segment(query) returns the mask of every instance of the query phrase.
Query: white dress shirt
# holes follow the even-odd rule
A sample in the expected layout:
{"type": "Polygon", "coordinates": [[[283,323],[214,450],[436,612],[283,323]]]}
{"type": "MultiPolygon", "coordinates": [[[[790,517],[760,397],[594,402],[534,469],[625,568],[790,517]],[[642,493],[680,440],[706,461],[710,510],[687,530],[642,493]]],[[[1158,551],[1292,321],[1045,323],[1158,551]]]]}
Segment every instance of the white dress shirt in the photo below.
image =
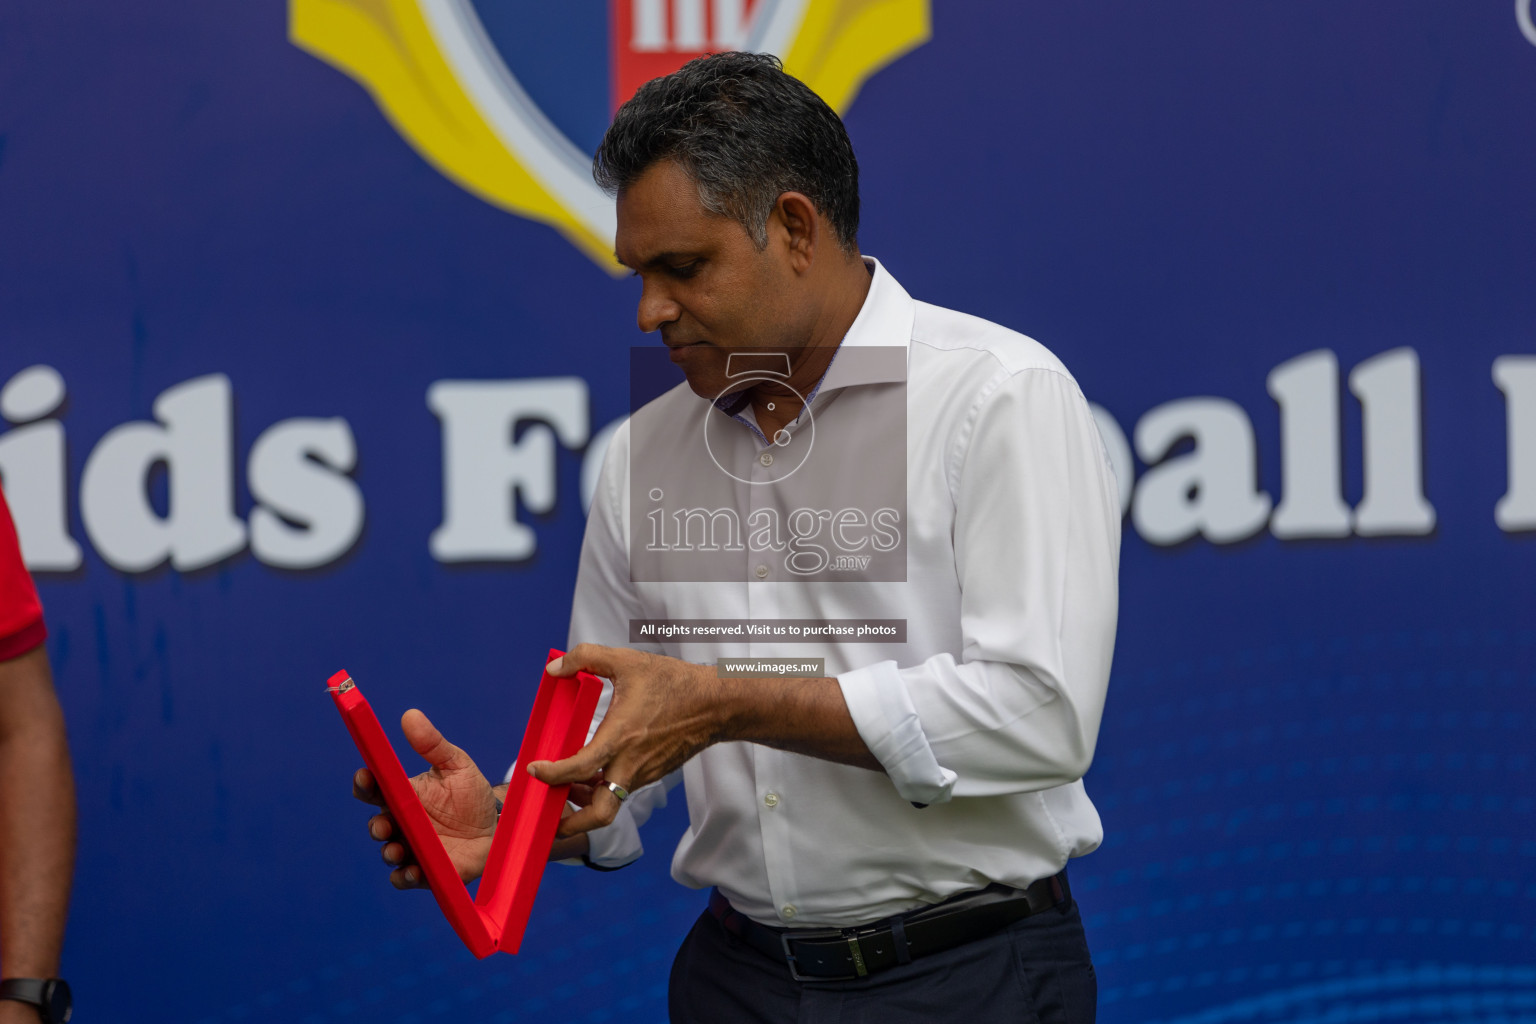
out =
{"type": "MultiPolygon", "coordinates": [[[[913,300],[879,263],[869,259],[871,291],[841,346],[898,346],[906,350],[906,581],[836,582],[759,578],[761,568],[729,583],[630,582],[630,423],[615,433],[590,510],[575,595],[569,642],[635,647],[701,664],[725,657],[822,657],[838,681],[856,727],[885,774],[747,743],[717,743],[682,768],[690,823],[673,857],[672,875],[689,887],[718,886],[737,909],[763,924],[847,928],[997,882],[1023,887],[1097,847],[1102,824],[1080,781],[1093,756],[1115,639],[1120,511],[1112,472],[1087,401],[1060,361],[1036,341],[986,321],[913,300]],[[630,643],[630,619],[905,619],[905,643],[630,643]]],[[[713,453],[724,468],[752,466],[764,449],[761,436],[681,385],[646,408],[684,422],[715,416],[713,453]]],[[[613,825],[591,833],[591,861],[618,866],[641,855],[638,827],[667,796],[660,782],[633,793],[613,825]]],[[[833,364],[811,402],[820,444],[836,445],[835,418],[820,411],[835,399],[843,423],[880,389],[833,364]]]]}

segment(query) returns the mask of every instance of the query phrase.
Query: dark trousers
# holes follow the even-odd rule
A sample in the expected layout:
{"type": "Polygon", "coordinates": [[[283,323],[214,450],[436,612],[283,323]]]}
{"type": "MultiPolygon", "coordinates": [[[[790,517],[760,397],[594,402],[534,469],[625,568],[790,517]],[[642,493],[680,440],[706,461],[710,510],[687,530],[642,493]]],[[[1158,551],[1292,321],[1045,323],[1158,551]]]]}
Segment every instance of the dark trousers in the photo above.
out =
{"type": "Polygon", "coordinates": [[[1015,923],[1005,930],[867,977],[843,982],[796,982],[786,967],[730,935],[708,911],[696,921],[674,961],[668,991],[671,1024],[989,1024],[1000,1021],[1027,1024],[1094,1024],[1096,1013],[1097,985],[1076,902],[1064,910],[1048,910],[1015,923]]]}

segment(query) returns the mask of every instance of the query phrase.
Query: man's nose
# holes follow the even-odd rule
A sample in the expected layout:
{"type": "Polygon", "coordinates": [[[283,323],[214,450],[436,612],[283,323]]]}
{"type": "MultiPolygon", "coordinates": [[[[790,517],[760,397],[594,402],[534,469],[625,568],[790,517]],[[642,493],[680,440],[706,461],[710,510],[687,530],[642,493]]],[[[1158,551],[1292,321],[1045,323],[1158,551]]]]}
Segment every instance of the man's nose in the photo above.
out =
{"type": "Polygon", "coordinates": [[[667,295],[663,289],[652,283],[643,283],[642,293],[637,310],[637,324],[642,333],[650,333],[657,330],[663,325],[679,318],[680,306],[667,295]]]}

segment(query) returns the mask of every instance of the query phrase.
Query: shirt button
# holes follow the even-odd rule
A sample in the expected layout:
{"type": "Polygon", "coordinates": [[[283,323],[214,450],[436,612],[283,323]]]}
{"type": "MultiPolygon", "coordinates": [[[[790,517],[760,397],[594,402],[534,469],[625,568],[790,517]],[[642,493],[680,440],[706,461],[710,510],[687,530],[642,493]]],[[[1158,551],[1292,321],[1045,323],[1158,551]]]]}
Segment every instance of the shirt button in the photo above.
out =
{"type": "Polygon", "coordinates": [[[773,462],[773,455],[768,452],[764,452],[759,457],[759,461],[762,466],[767,467],[771,466],[773,462]]]}
{"type": "Polygon", "coordinates": [[[779,794],[772,792],[768,792],[764,798],[764,802],[767,807],[772,808],[778,806],[780,799],[779,794]]]}
{"type": "Polygon", "coordinates": [[[795,917],[797,913],[797,908],[791,904],[787,904],[782,907],[780,912],[782,917],[786,919],[791,919],[795,917]]]}
{"type": "Polygon", "coordinates": [[[757,578],[762,579],[766,578],[769,574],[769,570],[767,566],[763,564],[759,564],[754,571],[757,578]]]}

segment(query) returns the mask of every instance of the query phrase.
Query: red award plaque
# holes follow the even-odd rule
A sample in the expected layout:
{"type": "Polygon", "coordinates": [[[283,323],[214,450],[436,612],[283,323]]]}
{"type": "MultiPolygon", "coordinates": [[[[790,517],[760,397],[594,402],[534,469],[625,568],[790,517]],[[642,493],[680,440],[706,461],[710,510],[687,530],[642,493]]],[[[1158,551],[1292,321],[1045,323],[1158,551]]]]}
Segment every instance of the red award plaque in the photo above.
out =
{"type": "MultiPolygon", "coordinates": [[[[514,954],[518,951],[570,786],[551,787],[527,774],[527,764],[536,760],[562,760],[583,746],[603,686],[600,680],[584,671],[571,678],[542,677],[476,896],[471,899],[418,798],[401,763],[373,711],[348,673],[341,671],[329,678],[328,690],[441,909],[459,937],[478,959],[500,950],[514,954]]],[[[548,662],[564,653],[551,649],[548,662]]]]}

